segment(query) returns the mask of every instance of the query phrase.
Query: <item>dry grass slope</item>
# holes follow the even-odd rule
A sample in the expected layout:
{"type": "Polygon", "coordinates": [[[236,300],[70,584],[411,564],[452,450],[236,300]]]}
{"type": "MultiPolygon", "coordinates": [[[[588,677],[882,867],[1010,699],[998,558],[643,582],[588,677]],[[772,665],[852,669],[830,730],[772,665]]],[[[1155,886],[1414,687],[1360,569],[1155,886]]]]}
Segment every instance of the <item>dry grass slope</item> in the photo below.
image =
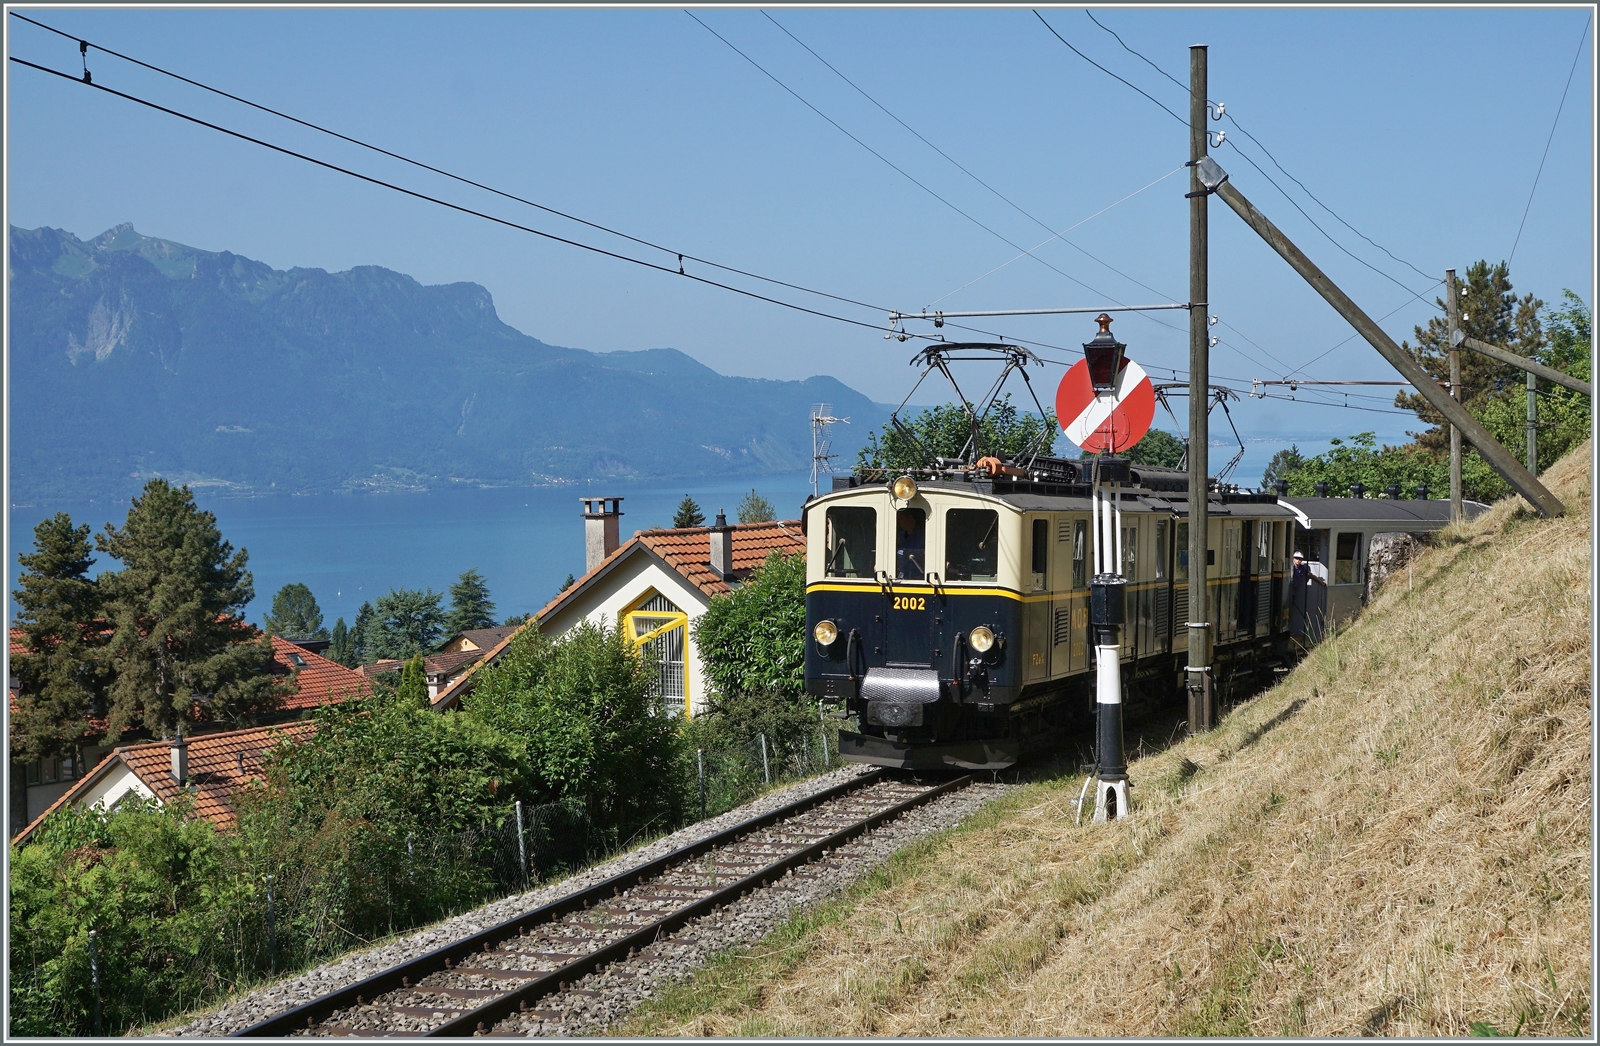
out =
{"type": "Polygon", "coordinates": [[[1507,501],[1391,577],[1356,624],[1328,640],[1274,690],[1232,712],[1218,729],[1134,765],[1136,817],[1119,828],[1073,827],[1071,810],[1082,778],[1032,786],[974,824],[921,847],[850,897],[801,919],[760,946],[728,957],[663,996],[618,1031],[635,1034],[734,1035],[1344,1035],[1591,1034],[1590,448],[1584,444],[1545,477],[1570,508],[1565,519],[1541,521],[1507,501]]]}

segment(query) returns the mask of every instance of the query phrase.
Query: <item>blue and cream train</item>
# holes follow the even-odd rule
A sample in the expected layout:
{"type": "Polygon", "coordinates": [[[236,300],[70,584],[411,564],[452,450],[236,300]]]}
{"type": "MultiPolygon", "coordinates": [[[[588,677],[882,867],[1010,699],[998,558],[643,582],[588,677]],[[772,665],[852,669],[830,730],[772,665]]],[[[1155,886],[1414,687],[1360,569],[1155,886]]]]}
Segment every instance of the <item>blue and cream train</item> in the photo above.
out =
{"type": "MultiPolygon", "coordinates": [[[[1049,475],[997,476],[955,469],[872,482],[840,476],[831,492],[809,500],[804,511],[807,546],[807,691],[858,720],[860,730],[841,733],[840,752],[846,759],[898,767],[1003,769],[1031,751],[1060,743],[1094,703],[1089,601],[1093,554],[1090,491],[1079,463],[1054,459],[1049,475]]],[[[1288,587],[1296,515],[1270,494],[1212,492],[1209,499],[1207,585],[1215,629],[1213,669],[1220,682],[1267,674],[1289,654],[1288,587]]],[[[1122,498],[1122,574],[1128,579],[1122,674],[1132,698],[1179,699],[1187,657],[1188,571],[1187,477],[1177,470],[1135,466],[1122,498]]]]}

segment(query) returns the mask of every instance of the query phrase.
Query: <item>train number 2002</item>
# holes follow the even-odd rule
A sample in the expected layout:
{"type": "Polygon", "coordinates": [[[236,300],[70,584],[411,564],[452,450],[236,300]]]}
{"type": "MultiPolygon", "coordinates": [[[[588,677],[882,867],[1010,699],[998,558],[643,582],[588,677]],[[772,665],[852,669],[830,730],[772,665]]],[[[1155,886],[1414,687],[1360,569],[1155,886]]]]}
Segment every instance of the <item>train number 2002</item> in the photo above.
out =
{"type": "Polygon", "coordinates": [[[926,610],[926,597],[896,596],[893,599],[893,609],[916,610],[926,610]]]}

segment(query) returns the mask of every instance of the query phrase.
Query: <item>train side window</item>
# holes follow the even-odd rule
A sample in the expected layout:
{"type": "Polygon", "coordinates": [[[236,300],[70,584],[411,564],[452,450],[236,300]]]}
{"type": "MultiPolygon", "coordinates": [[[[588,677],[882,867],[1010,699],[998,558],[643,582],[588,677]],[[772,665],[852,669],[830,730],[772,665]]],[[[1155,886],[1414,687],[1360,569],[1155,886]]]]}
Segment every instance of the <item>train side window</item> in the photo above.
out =
{"type": "Polygon", "coordinates": [[[951,581],[996,581],[998,576],[998,512],[993,510],[948,509],[945,521],[945,579],[951,581]]]}
{"type": "Polygon", "coordinates": [[[1355,533],[1338,533],[1334,579],[1334,584],[1351,584],[1359,581],[1358,556],[1361,534],[1355,533]]]}
{"type": "Polygon", "coordinates": [[[1187,520],[1179,520],[1176,524],[1175,532],[1176,560],[1174,575],[1174,581],[1187,581],[1189,577],[1189,524],[1187,520]]]}
{"type": "Polygon", "coordinates": [[[1139,530],[1136,524],[1122,527],[1122,543],[1121,547],[1122,561],[1120,565],[1120,571],[1122,576],[1131,581],[1136,580],[1137,546],[1139,530]]]}
{"type": "Polygon", "coordinates": [[[1157,520],[1155,527],[1155,578],[1163,581],[1166,577],[1167,547],[1167,520],[1157,520]]]}
{"type": "Polygon", "coordinates": [[[1048,573],[1049,520],[1045,518],[1036,518],[1032,524],[1032,545],[1031,558],[1032,590],[1036,592],[1045,590],[1048,573]]]}
{"type": "Polygon", "coordinates": [[[876,569],[876,510],[869,507],[840,507],[828,508],[826,516],[826,577],[874,577],[876,569]]]}
{"type": "Polygon", "coordinates": [[[1271,569],[1270,565],[1272,561],[1272,536],[1274,524],[1264,520],[1257,523],[1258,549],[1255,568],[1257,573],[1266,573],[1271,569]]]}
{"type": "Polygon", "coordinates": [[[1073,561],[1072,584],[1075,589],[1084,587],[1087,583],[1086,543],[1087,539],[1087,520],[1075,520],[1073,524],[1073,561]]]}

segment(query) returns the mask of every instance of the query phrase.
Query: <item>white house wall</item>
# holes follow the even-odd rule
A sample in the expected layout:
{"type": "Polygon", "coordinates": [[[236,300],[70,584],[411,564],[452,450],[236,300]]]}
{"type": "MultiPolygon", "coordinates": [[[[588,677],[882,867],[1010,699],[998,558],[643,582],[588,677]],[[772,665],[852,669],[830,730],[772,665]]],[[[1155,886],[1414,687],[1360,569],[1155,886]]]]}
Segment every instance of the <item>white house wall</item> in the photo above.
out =
{"type": "Polygon", "coordinates": [[[95,782],[75,801],[75,805],[87,808],[102,806],[109,809],[131,792],[147,799],[157,799],[152,790],[142,782],[125,763],[118,759],[99,780],[95,782]]]}
{"type": "Polygon", "coordinates": [[[612,627],[624,613],[641,602],[652,589],[663,595],[688,616],[690,625],[686,639],[687,694],[693,714],[700,714],[706,708],[705,675],[693,632],[693,624],[708,606],[709,600],[698,588],[687,583],[678,573],[666,568],[641,546],[613,566],[609,572],[539,623],[541,633],[552,637],[560,635],[584,620],[612,627]]]}

